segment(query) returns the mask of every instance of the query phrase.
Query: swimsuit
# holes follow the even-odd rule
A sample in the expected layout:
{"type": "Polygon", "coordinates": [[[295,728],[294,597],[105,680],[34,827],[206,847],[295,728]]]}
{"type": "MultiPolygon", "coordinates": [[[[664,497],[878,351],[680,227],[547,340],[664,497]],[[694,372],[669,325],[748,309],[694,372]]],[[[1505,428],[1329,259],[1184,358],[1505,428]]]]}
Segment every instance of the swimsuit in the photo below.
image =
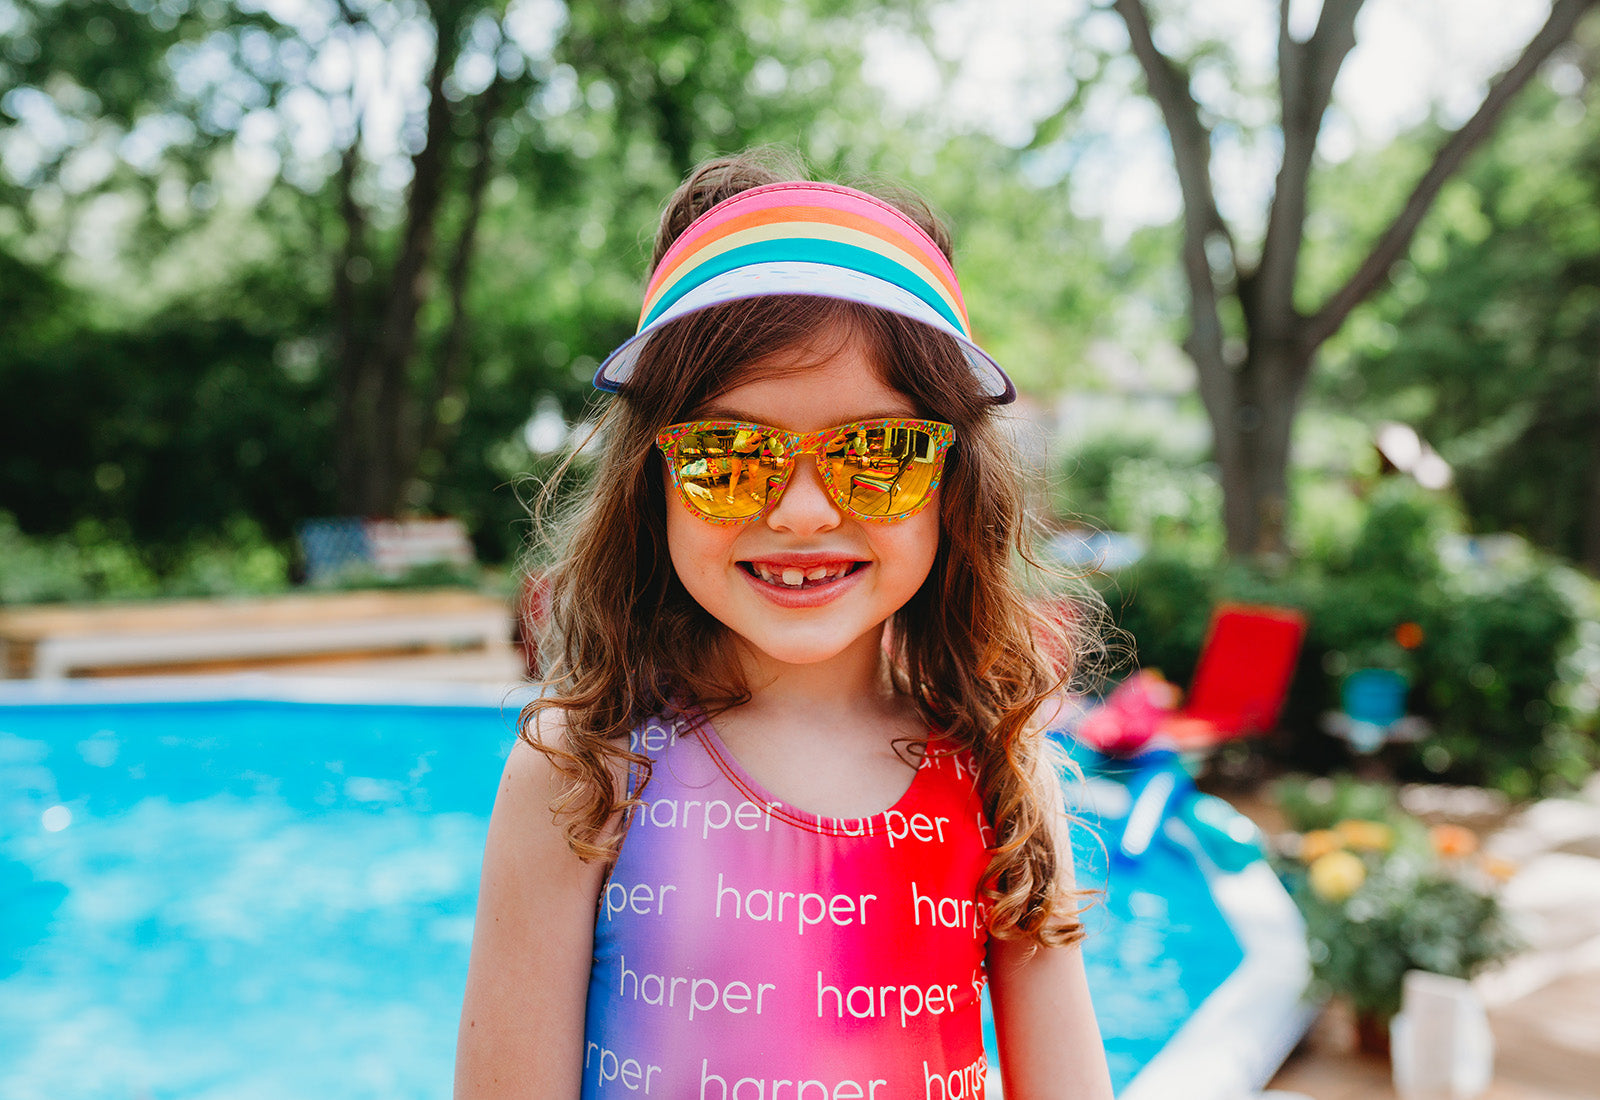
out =
{"type": "Polygon", "coordinates": [[[968,754],[941,751],[933,739],[906,793],[888,811],[861,819],[808,814],[771,796],[749,778],[699,711],[648,721],[633,733],[633,747],[654,762],[643,805],[631,811],[624,845],[599,898],[586,1017],[583,1096],[597,1100],[646,1096],[682,1100],[946,1100],[981,1096],[986,1065],[979,1027],[988,913],[979,891],[992,840],[968,754]]]}

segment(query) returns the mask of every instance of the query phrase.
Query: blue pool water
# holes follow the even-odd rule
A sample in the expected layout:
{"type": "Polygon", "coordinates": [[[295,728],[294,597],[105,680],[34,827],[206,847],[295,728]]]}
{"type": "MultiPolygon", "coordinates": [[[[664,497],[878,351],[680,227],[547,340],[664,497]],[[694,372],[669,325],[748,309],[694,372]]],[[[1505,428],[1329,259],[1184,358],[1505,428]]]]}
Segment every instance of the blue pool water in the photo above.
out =
{"type": "MultiPolygon", "coordinates": [[[[515,705],[371,705],[269,701],[9,704],[0,696],[0,1096],[13,1100],[73,1098],[432,1098],[448,1095],[481,855],[501,764],[514,741],[515,705]]],[[[1111,863],[1109,892],[1089,913],[1086,961],[1115,1082],[1124,1085],[1235,966],[1241,956],[1193,860],[1157,844],[1136,864],[1111,863]]],[[[1106,850],[1085,824],[1076,836],[1082,886],[1108,882],[1106,850]]]]}
{"type": "MultiPolygon", "coordinates": [[[[1082,917],[1086,930],[1085,965],[1114,1087],[1120,1092],[1243,959],[1243,951],[1218,908],[1200,863],[1183,846],[1154,842],[1135,862],[1122,858],[1113,851],[1119,821],[1080,807],[1074,816],[1073,842],[1078,886],[1100,891],[1098,900],[1082,917]]],[[[1098,761],[1106,770],[1097,770],[1093,754],[1079,753],[1079,762],[1090,779],[1119,780],[1117,762],[1098,761]]]]}

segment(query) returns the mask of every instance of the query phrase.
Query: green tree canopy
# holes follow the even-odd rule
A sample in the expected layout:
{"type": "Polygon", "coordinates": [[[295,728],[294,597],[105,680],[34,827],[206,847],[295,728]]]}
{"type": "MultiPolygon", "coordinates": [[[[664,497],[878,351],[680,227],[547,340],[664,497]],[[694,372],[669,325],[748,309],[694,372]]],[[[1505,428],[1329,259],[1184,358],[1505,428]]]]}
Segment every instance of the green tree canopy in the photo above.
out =
{"type": "Polygon", "coordinates": [[[867,30],[914,10],[838,0],[741,4],[419,0],[308,5],[278,19],[252,5],[178,0],[0,0],[0,257],[8,269],[0,333],[0,426],[0,504],[30,533],[66,532],[87,515],[148,546],[178,543],[245,513],[280,540],[305,516],[424,509],[463,516],[492,558],[514,551],[522,508],[513,484],[536,463],[522,429],[541,400],[553,395],[570,421],[584,417],[595,360],[633,329],[653,220],[684,168],[703,157],[769,141],[793,145],[825,175],[910,177],[954,218],[961,267],[988,340],[1023,380],[1049,381],[1062,363],[1077,363],[1109,298],[1092,230],[1020,178],[1018,154],[989,140],[890,115],[862,72],[867,30]]]}
{"type": "Polygon", "coordinates": [[[1461,495],[1479,530],[1514,529],[1600,573],[1600,290],[1600,138],[1595,87],[1590,82],[1568,95],[1542,88],[1482,159],[1446,196],[1414,253],[1414,264],[1363,322],[1331,389],[1357,397],[1376,413],[1414,423],[1453,466],[1461,495]]]}

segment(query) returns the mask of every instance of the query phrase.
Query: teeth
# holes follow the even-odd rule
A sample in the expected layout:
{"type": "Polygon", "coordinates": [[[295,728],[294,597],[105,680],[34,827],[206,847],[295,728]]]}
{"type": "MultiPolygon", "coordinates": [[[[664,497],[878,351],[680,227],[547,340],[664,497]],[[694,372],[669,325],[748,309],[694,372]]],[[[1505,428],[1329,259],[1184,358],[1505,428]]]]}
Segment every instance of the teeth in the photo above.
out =
{"type": "Polygon", "coordinates": [[[788,588],[800,588],[810,580],[838,580],[850,571],[850,563],[831,564],[833,566],[813,566],[809,569],[803,569],[796,566],[783,566],[777,569],[761,561],[751,561],[749,570],[768,584],[780,584],[788,588]]]}
{"type": "Polygon", "coordinates": [[[850,571],[850,563],[812,566],[808,569],[792,566],[775,568],[765,563],[751,562],[750,567],[754,574],[767,583],[778,584],[788,587],[801,587],[808,582],[818,582],[836,580],[850,571]]]}

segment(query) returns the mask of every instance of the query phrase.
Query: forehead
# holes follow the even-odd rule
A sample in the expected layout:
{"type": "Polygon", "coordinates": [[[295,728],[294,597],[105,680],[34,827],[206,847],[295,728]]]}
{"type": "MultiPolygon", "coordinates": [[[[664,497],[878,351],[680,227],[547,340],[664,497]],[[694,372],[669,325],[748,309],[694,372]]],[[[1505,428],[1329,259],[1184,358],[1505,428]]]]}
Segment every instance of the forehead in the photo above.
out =
{"type": "Polygon", "coordinates": [[[853,333],[841,339],[811,342],[784,349],[749,365],[740,383],[708,399],[696,412],[699,417],[751,420],[797,432],[809,432],[859,419],[919,415],[915,401],[886,382],[875,347],[853,333]]]}

